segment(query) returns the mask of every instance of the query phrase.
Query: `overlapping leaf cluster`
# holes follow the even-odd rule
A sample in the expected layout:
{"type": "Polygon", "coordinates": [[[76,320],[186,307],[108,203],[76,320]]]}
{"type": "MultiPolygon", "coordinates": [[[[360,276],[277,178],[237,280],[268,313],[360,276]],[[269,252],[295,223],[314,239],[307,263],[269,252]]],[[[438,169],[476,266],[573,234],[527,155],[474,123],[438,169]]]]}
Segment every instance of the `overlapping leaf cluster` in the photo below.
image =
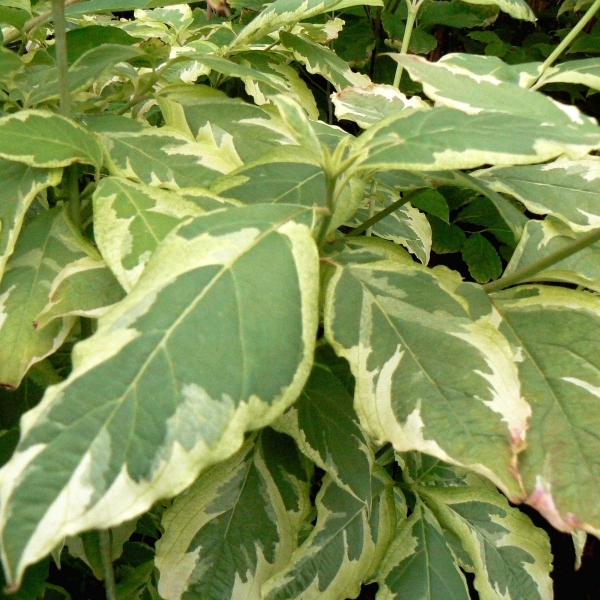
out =
{"type": "MultiPolygon", "coordinates": [[[[0,401],[0,554],[8,586],[33,599],[58,590],[31,573],[48,567],[48,558],[83,561],[97,578],[107,580],[108,597],[177,600],[357,598],[364,583],[378,582],[378,599],[468,600],[467,572],[482,600],[552,599],[548,536],[510,503],[529,503],[561,531],[600,534],[600,470],[600,249],[600,128],[593,118],[544,94],[546,84],[575,83],[600,90],[600,60],[589,59],[552,63],[508,64],[497,57],[452,53],[434,62],[406,53],[420,2],[407,2],[405,16],[376,0],[276,0],[271,4],[230,2],[237,18],[209,20],[203,8],[165,2],[87,0],[67,7],[69,62],[65,80],[45,14],[32,20],[29,2],[3,2],[0,10],[5,46],[0,53],[0,401]],[[344,55],[344,37],[360,4],[381,13],[398,79],[403,72],[422,87],[422,96],[407,96],[392,85],[375,82],[344,55]],[[445,266],[430,266],[431,255],[459,250],[468,264],[474,283],[445,266]],[[306,80],[318,75],[331,93],[328,120],[306,80]],[[67,81],[73,119],[57,113],[67,81]],[[458,222],[483,227],[466,237],[458,222]],[[488,234],[493,234],[507,263],[505,269],[488,234]],[[116,18],[111,11],[132,10],[135,18],[116,18]]],[[[455,1],[425,4],[422,22],[482,24],[501,10],[517,19],[535,19],[525,0],[455,1]]]]}

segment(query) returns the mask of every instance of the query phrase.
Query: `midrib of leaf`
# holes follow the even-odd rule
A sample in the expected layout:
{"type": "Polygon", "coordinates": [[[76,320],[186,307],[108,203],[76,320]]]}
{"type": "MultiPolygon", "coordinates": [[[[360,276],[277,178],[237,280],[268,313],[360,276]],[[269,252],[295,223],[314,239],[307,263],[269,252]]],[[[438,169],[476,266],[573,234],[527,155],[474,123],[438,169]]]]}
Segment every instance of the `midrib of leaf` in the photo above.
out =
{"type": "MultiPolygon", "coordinates": [[[[590,466],[582,449],[580,437],[577,433],[577,430],[568,417],[563,406],[556,395],[552,386],[541,368],[535,360],[524,342],[517,334],[505,317],[501,309],[494,302],[493,296],[488,296],[502,317],[503,321],[513,334],[519,341],[526,354],[533,364],[545,383],[547,388],[550,392],[553,399],[553,404],[558,407],[566,422],[573,433],[572,437],[576,440],[577,446],[579,448],[580,459],[587,467],[588,473],[593,474],[594,470],[590,466]]],[[[591,476],[588,480],[593,481],[598,481],[598,488],[600,494],[600,481],[591,476]]]]}
{"type": "Polygon", "coordinates": [[[322,173],[318,172],[298,183],[284,192],[284,193],[274,199],[274,203],[276,203],[289,193],[294,190],[299,190],[302,186],[316,178],[322,173]]]}
{"type": "MultiPolygon", "coordinates": [[[[381,306],[377,299],[360,279],[356,277],[360,284],[369,294],[392,328],[397,334],[413,359],[420,369],[426,376],[432,385],[437,391],[451,413],[457,416],[457,420],[462,424],[464,429],[470,438],[473,437],[460,416],[455,411],[435,381],[431,377],[426,369],[422,365],[412,351],[409,344],[406,343],[404,338],[400,332],[390,319],[389,319],[387,311],[381,306]]],[[[374,405],[377,409],[377,404],[374,405]]]]}
{"type": "MultiPolygon", "coordinates": [[[[123,400],[130,390],[136,388],[139,381],[159,351],[163,351],[171,367],[173,365],[168,352],[164,346],[174,332],[181,323],[195,308],[204,298],[214,285],[235,263],[244,254],[250,251],[264,239],[284,224],[306,211],[302,210],[271,226],[248,245],[244,253],[237,255],[222,265],[221,269],[210,281],[198,296],[174,322],[164,333],[162,339],[150,353],[140,368],[137,374],[121,396],[115,400],[115,407],[112,413],[107,416],[105,423],[100,429],[97,435],[103,432],[112,421],[120,408],[123,400]]],[[[136,413],[138,408],[138,401],[134,403],[136,413]]],[[[175,376],[172,381],[176,382],[175,376]]],[[[81,418],[86,417],[83,414],[81,418]]]]}
{"type": "Polygon", "coordinates": [[[121,189],[127,196],[132,205],[135,207],[136,211],[146,226],[148,230],[151,234],[158,246],[161,240],[156,236],[154,231],[147,220],[144,213],[136,203],[134,199],[134,195],[129,193],[128,191],[125,191],[125,186],[119,186],[121,189]]]}
{"type": "Polygon", "coordinates": [[[254,455],[246,466],[246,471],[243,482],[240,486],[238,494],[227,523],[227,526],[223,534],[223,538],[226,539],[228,534],[229,529],[234,516],[235,512],[239,506],[240,498],[243,492],[252,467],[252,463],[254,462],[254,455]]]}

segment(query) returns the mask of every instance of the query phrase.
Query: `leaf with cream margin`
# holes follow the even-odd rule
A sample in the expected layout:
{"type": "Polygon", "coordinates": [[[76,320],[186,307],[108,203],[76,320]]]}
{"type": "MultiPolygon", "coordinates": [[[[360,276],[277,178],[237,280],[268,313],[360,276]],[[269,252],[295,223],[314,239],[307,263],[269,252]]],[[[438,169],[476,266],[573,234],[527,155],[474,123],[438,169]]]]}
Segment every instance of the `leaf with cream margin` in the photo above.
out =
{"type": "Polygon", "coordinates": [[[149,185],[173,189],[208,186],[213,181],[243,164],[228,140],[224,140],[222,145],[204,140],[202,144],[176,131],[165,127],[161,128],[146,127],[139,131],[114,131],[101,133],[106,150],[106,165],[111,175],[129,179],[149,185]]]}
{"type": "Polygon", "coordinates": [[[475,574],[474,584],[481,600],[553,600],[551,573],[552,568],[552,557],[549,538],[544,530],[535,526],[528,517],[518,509],[510,506],[505,497],[497,491],[483,486],[440,487],[436,486],[420,486],[416,491],[435,516],[440,524],[452,534],[452,539],[459,543],[462,548],[456,553],[462,568],[475,574]]]}
{"type": "Polygon", "coordinates": [[[0,159],[0,281],[5,266],[13,251],[27,211],[36,195],[48,187],[58,185],[61,175],[60,170],[52,170],[32,168],[22,163],[0,159]]]}
{"type": "Polygon", "coordinates": [[[469,593],[465,578],[459,567],[457,560],[444,537],[441,527],[432,513],[422,502],[418,501],[410,517],[399,526],[394,539],[379,569],[377,578],[379,585],[377,600],[411,599],[428,600],[469,600],[469,593]]]}
{"type": "Polygon", "coordinates": [[[271,32],[276,31],[285,26],[292,25],[302,20],[306,20],[317,15],[358,5],[383,6],[383,2],[379,0],[276,0],[243,28],[228,48],[228,52],[250,44],[262,38],[271,32]]]}
{"type": "Polygon", "coordinates": [[[102,149],[94,134],[86,130],[72,120],[52,113],[35,110],[23,110],[17,113],[0,118],[0,158],[17,161],[31,167],[46,168],[55,168],[67,166],[74,163],[90,164],[98,168],[102,165],[102,149]]]}
{"type": "Polygon", "coordinates": [[[338,600],[342,598],[355,598],[359,595],[361,584],[371,571],[374,556],[379,554],[369,518],[369,505],[378,510],[377,514],[370,515],[373,522],[387,520],[392,529],[395,521],[391,480],[383,470],[376,469],[372,476],[371,486],[373,498],[369,503],[362,502],[344,488],[338,486],[330,475],[326,475],[315,501],[317,508],[317,521],[308,538],[293,554],[287,566],[263,585],[262,594],[263,600],[290,600],[298,598],[305,600],[338,600]],[[375,501],[379,495],[382,501],[375,501]]]}
{"type": "Polygon", "coordinates": [[[524,0],[464,0],[468,3],[478,5],[494,5],[504,12],[517,19],[525,20],[535,22],[536,18],[534,13],[528,3],[524,0]]]}
{"type": "Polygon", "coordinates": [[[554,286],[526,285],[503,291],[491,297],[503,316],[500,328],[512,344],[517,360],[523,395],[532,408],[527,435],[527,447],[519,457],[518,472],[527,496],[526,502],[541,512],[555,528],[565,532],[578,528],[598,536],[600,532],[600,504],[589,501],[600,493],[600,446],[597,433],[600,428],[600,412],[598,408],[600,392],[600,298],[594,294],[554,286]]]}
{"type": "Polygon", "coordinates": [[[296,403],[273,424],[274,428],[293,437],[301,451],[317,465],[331,475],[337,484],[363,502],[370,503],[372,495],[371,486],[371,469],[374,458],[368,442],[358,424],[358,418],[354,410],[352,397],[341,382],[324,362],[319,362],[320,356],[317,352],[315,365],[308,381],[296,403]]]}
{"type": "Polygon", "coordinates": [[[531,408],[521,397],[513,350],[498,329],[501,318],[479,286],[462,282],[459,274],[442,267],[430,269],[415,263],[403,250],[387,241],[355,238],[338,254],[327,258],[336,266],[328,284],[325,303],[325,335],[337,353],[348,360],[356,380],[355,407],[364,430],[379,444],[389,440],[398,452],[417,450],[457,465],[467,467],[489,478],[512,497],[519,497],[521,490],[512,473],[516,453],[522,449],[531,408]]]}
{"type": "Polygon", "coordinates": [[[21,440],[13,456],[0,473],[0,536],[2,559],[9,584],[18,584],[26,567],[46,555],[66,536],[111,527],[147,511],[157,499],[177,495],[191,484],[203,469],[234,454],[241,447],[245,431],[263,427],[282,414],[299,395],[311,371],[318,320],[318,254],[311,232],[317,224],[312,210],[297,206],[261,205],[213,212],[185,224],[167,236],[153,254],[137,284],[125,298],[99,319],[97,332],[74,348],[73,371],[63,383],[49,388],[40,404],[21,419],[21,440]]]}
{"type": "Polygon", "coordinates": [[[234,456],[207,471],[164,512],[162,520],[164,532],[157,544],[156,565],[160,573],[158,591],[165,600],[193,599],[214,600],[239,599],[260,600],[260,587],[271,575],[285,566],[295,548],[299,528],[309,509],[309,472],[292,439],[267,427],[257,436],[250,436],[234,456]]]}
{"type": "MultiPolygon", "coordinates": [[[[553,253],[578,240],[584,234],[574,231],[563,222],[550,216],[543,221],[529,220],[522,237],[505,270],[503,275],[509,275],[553,253]]],[[[523,280],[531,282],[535,281],[540,282],[544,281],[569,283],[582,286],[600,293],[600,241],[580,250],[576,253],[523,280]]]]}
{"type": "Polygon", "coordinates": [[[35,318],[33,325],[36,329],[44,327],[55,319],[72,316],[82,316],[92,318],[97,318],[107,311],[109,307],[119,301],[125,296],[125,292],[104,260],[97,256],[87,256],[67,265],[54,280],[48,293],[49,302],[35,318]]]}
{"type": "Polygon", "coordinates": [[[97,186],[93,196],[94,212],[94,230],[95,240],[102,255],[120,283],[126,291],[130,291],[139,278],[147,261],[162,239],[187,218],[199,216],[207,211],[228,207],[228,203],[205,190],[181,190],[177,193],[133,182],[123,178],[109,177],[101,180],[97,186]]]}
{"type": "MultiPolygon", "coordinates": [[[[421,263],[428,264],[432,243],[432,230],[426,215],[407,202],[372,226],[372,233],[380,237],[394,242],[403,246],[418,258],[421,263]]],[[[366,200],[358,209],[351,220],[347,224],[352,227],[357,227],[370,217],[370,201],[366,200]]],[[[374,213],[381,211],[398,199],[395,194],[390,194],[383,190],[375,196],[374,213]]]]}
{"type": "Polygon", "coordinates": [[[542,94],[499,79],[492,75],[480,75],[450,62],[442,61],[431,63],[421,57],[408,55],[391,55],[395,60],[406,69],[412,78],[423,85],[423,92],[439,106],[442,105],[461,110],[469,114],[478,114],[483,111],[500,113],[528,118],[535,118],[541,123],[557,125],[566,125],[595,126],[595,120],[582,114],[576,107],[561,104],[542,94]]]}
{"type": "Polygon", "coordinates": [[[600,58],[596,57],[572,61],[566,61],[546,70],[543,76],[535,87],[537,88],[550,83],[568,83],[584,85],[595,90],[600,90],[600,58]]]}
{"type": "Polygon", "coordinates": [[[584,159],[574,161],[561,158],[549,164],[495,168],[478,171],[475,178],[483,180],[489,187],[498,192],[509,194],[524,204],[528,210],[536,214],[549,215],[564,221],[575,231],[584,232],[600,227],[600,157],[589,156],[584,159]]]}
{"type": "Polygon", "coordinates": [[[73,263],[94,253],[93,247],[81,235],[67,217],[65,209],[57,208],[44,212],[24,228],[17,241],[14,252],[6,265],[0,288],[0,385],[12,388],[17,388],[30,367],[58,349],[66,337],[74,322],[73,318],[60,319],[47,328],[35,331],[33,323],[38,314],[48,304],[48,293],[56,277],[73,263]]]}
{"type": "Polygon", "coordinates": [[[577,158],[584,156],[591,150],[600,147],[600,127],[591,124],[579,125],[574,123],[557,125],[543,123],[541,119],[488,111],[472,114],[446,107],[436,107],[430,110],[415,111],[405,115],[401,112],[390,116],[373,125],[357,138],[351,149],[358,157],[353,169],[377,170],[400,169],[420,171],[466,169],[487,165],[519,165],[548,161],[562,154],[577,158]]]}
{"type": "Polygon", "coordinates": [[[384,118],[392,114],[404,111],[430,109],[428,105],[416,95],[409,99],[401,92],[391,85],[377,84],[372,84],[366,87],[349,87],[332,95],[332,101],[334,105],[336,117],[339,119],[355,121],[361,128],[365,129],[384,118]]]}
{"type": "Polygon", "coordinates": [[[282,30],[279,35],[281,44],[293,54],[295,60],[304,65],[309,73],[319,75],[328,81],[339,91],[351,86],[364,87],[371,85],[369,77],[363,74],[353,72],[347,62],[342,59],[329,48],[313,41],[302,35],[295,35],[282,30]]]}

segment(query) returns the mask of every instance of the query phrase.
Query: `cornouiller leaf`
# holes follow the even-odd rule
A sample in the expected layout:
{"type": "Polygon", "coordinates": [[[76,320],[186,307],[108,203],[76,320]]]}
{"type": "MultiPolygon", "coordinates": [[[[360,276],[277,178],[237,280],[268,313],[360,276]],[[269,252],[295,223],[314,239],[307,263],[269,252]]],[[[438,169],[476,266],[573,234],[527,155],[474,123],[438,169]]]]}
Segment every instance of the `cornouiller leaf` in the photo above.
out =
{"type": "Polygon", "coordinates": [[[158,499],[175,495],[189,486],[203,469],[234,454],[241,447],[245,431],[265,426],[284,412],[300,393],[311,370],[317,326],[318,256],[312,234],[314,211],[298,206],[262,205],[227,209],[202,216],[172,232],[157,248],[132,292],[99,319],[97,333],[75,347],[72,373],[61,385],[49,387],[42,402],[22,418],[22,439],[13,457],[0,472],[0,535],[2,560],[10,583],[19,582],[25,568],[50,552],[65,536],[90,529],[111,527],[143,513],[158,499]]]}

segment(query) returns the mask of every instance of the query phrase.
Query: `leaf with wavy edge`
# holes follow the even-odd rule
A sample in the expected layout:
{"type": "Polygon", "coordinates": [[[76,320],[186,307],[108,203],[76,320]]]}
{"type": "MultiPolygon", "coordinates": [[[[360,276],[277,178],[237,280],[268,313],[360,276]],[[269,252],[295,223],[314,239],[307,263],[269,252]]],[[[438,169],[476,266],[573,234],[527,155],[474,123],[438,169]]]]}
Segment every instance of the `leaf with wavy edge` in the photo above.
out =
{"type": "Polygon", "coordinates": [[[512,473],[516,453],[522,449],[531,408],[521,397],[517,368],[514,363],[514,351],[498,330],[502,319],[479,286],[462,282],[459,275],[445,268],[428,269],[412,261],[405,252],[388,242],[366,239],[347,242],[342,252],[327,259],[335,265],[335,272],[328,284],[325,303],[325,335],[337,353],[348,360],[356,380],[355,406],[364,430],[379,443],[390,441],[397,451],[419,450],[454,464],[465,466],[488,477],[513,497],[520,497],[521,490],[512,473]]]}
{"type": "Polygon", "coordinates": [[[298,530],[309,509],[309,474],[291,438],[267,428],[258,436],[251,436],[232,458],[213,467],[202,475],[187,491],[180,495],[163,515],[164,534],[157,543],[156,565],[160,572],[158,591],[165,600],[201,598],[208,600],[244,599],[260,600],[260,588],[269,577],[286,564],[295,548],[298,530]]]}
{"type": "Polygon", "coordinates": [[[2,559],[9,584],[18,583],[27,566],[48,553],[66,536],[90,529],[110,527],[143,513],[158,499],[175,495],[190,485],[203,469],[234,454],[242,444],[244,432],[264,426],[275,419],[297,398],[311,370],[318,319],[318,254],[311,234],[316,220],[312,210],[296,206],[263,205],[231,208],[201,216],[171,233],[157,248],[132,292],[100,318],[96,333],[75,347],[72,374],[62,384],[48,388],[41,403],[21,419],[22,437],[16,452],[0,473],[0,535],[2,559]]]}
{"type": "Polygon", "coordinates": [[[600,90],[600,58],[597,57],[571,61],[566,61],[560,64],[547,69],[536,87],[540,87],[549,83],[568,83],[585,85],[595,90],[600,90]]]}

